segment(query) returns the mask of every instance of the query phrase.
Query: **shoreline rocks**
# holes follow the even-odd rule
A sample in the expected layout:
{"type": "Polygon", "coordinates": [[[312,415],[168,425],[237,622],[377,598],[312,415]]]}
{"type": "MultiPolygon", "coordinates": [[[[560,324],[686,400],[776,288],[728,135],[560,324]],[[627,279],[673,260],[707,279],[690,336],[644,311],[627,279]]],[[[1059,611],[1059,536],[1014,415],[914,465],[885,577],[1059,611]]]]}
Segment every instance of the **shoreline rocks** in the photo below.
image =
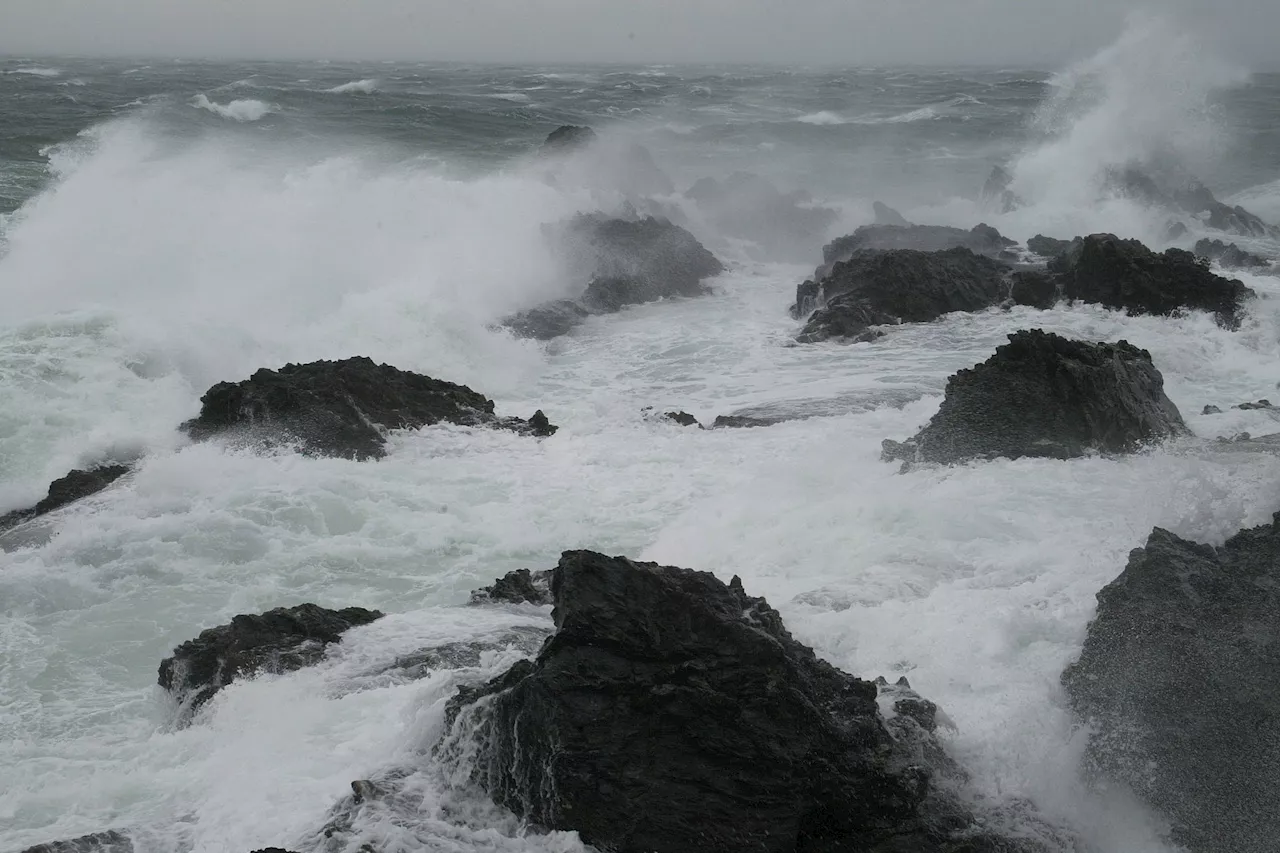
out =
{"type": "Polygon", "coordinates": [[[858,227],[852,234],[837,238],[823,247],[823,265],[815,271],[815,280],[822,283],[836,263],[847,260],[860,251],[914,250],[920,252],[936,252],[959,248],[994,259],[1010,260],[1015,258],[1007,251],[1017,243],[1003,236],[995,229],[983,223],[969,230],[945,226],[919,225],[871,225],[858,227]]]}
{"type": "Polygon", "coordinates": [[[1076,341],[1038,330],[1016,332],[986,361],[950,377],[941,409],[917,435],[904,442],[884,441],[883,460],[951,464],[975,459],[1041,457],[1064,459],[1078,457],[1090,451],[1110,453],[1132,452],[1144,444],[1184,433],[1187,429],[1176,407],[1163,391],[1163,378],[1148,353],[1123,341],[1113,344],[1076,341]]]}
{"type": "Polygon", "coordinates": [[[50,513],[104,490],[131,471],[131,466],[115,464],[102,466],[84,470],[75,469],[50,484],[46,497],[30,508],[15,510],[0,516],[0,533],[28,521],[50,513]]]}
{"type": "Polygon", "coordinates": [[[129,836],[119,831],[110,830],[91,834],[72,839],[41,844],[27,848],[20,853],[134,853],[134,844],[129,836]]]}
{"type": "Polygon", "coordinates": [[[1086,768],[1101,779],[1126,786],[1172,822],[1174,840],[1196,853],[1227,853],[1271,849],[1280,835],[1280,813],[1274,807],[1280,776],[1277,747],[1280,742],[1280,516],[1269,524],[1241,531],[1218,547],[1196,544],[1157,527],[1142,548],[1134,549],[1122,574],[1098,594],[1098,608],[1079,659],[1063,672],[1062,682],[1075,714],[1093,729],[1085,757],[1086,768]]]}
{"type": "Polygon", "coordinates": [[[343,457],[361,460],[377,459],[385,456],[385,430],[414,429],[439,423],[500,428],[544,438],[557,430],[540,411],[527,420],[496,417],[493,402],[467,387],[402,370],[360,356],[343,360],[289,364],[277,370],[261,369],[246,380],[237,383],[225,382],[213,386],[201,399],[201,413],[180,428],[197,441],[223,435],[243,435],[270,443],[296,443],[306,455],[343,457]]]}
{"type": "Polygon", "coordinates": [[[1241,249],[1234,243],[1225,243],[1221,240],[1204,238],[1195,243],[1194,254],[1218,263],[1225,268],[1252,269],[1264,269],[1270,267],[1270,262],[1263,257],[1249,253],[1241,249]]]}

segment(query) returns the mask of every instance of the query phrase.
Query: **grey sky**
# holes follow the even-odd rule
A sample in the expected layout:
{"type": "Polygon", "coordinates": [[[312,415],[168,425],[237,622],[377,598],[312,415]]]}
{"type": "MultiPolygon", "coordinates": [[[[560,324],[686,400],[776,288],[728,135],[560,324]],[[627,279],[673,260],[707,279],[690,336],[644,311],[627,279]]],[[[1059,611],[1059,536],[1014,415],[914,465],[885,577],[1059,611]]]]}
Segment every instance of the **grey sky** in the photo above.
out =
{"type": "MultiPolygon", "coordinates": [[[[119,54],[209,57],[537,61],[542,62],[605,61],[770,61],[824,64],[1027,64],[1051,67],[1109,44],[1131,3],[1127,0],[0,0],[0,54],[119,54]]],[[[1154,0],[1145,7],[1175,12],[1211,46],[1250,66],[1275,64],[1280,18],[1279,0],[1154,0]]]]}

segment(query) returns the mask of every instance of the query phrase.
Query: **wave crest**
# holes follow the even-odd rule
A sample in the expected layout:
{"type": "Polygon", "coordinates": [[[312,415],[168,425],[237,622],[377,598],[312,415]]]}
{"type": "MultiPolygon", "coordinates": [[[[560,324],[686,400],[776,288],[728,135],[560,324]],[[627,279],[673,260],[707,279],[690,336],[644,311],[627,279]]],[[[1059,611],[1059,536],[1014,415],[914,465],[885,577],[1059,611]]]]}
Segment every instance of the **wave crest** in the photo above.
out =
{"type": "Polygon", "coordinates": [[[275,107],[262,101],[249,99],[242,99],[234,100],[225,105],[212,101],[205,95],[200,94],[192,102],[192,106],[202,109],[224,118],[242,122],[255,122],[275,111],[275,107]]]}
{"type": "Polygon", "coordinates": [[[332,94],[349,94],[353,93],[368,94],[372,94],[378,92],[378,81],[375,79],[363,79],[336,86],[325,91],[332,94]]]}

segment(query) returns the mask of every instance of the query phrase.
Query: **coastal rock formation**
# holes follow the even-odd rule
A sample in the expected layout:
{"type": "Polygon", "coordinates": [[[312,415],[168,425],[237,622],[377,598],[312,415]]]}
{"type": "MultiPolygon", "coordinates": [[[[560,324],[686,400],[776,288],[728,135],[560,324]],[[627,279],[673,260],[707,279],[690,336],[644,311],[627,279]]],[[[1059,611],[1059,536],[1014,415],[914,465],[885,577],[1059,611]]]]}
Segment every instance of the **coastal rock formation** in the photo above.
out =
{"type": "Polygon", "coordinates": [[[967,231],[954,227],[923,225],[872,225],[859,227],[854,233],[836,239],[823,247],[823,264],[815,273],[815,280],[821,282],[828,277],[836,263],[847,260],[860,251],[914,250],[921,252],[934,252],[957,248],[964,248],[974,253],[992,258],[1008,258],[1007,252],[1016,242],[1004,237],[995,229],[983,223],[967,231]]]}
{"type": "Polygon", "coordinates": [[[502,602],[520,604],[526,603],[542,605],[551,603],[551,572],[546,570],[534,572],[526,568],[513,571],[498,579],[490,586],[473,591],[471,595],[471,605],[495,602],[502,602]]]}
{"type": "Polygon", "coordinates": [[[103,490],[128,473],[132,468],[124,465],[108,465],[86,470],[74,470],[50,484],[46,497],[30,508],[15,510],[0,516],[0,532],[37,517],[50,513],[103,490]]]}
{"type": "Polygon", "coordinates": [[[599,214],[583,214],[547,233],[569,262],[571,273],[586,283],[580,298],[549,303],[505,319],[502,323],[521,336],[544,340],[561,335],[592,314],[614,313],[627,306],[668,298],[700,296],[710,291],[703,281],[724,271],[723,264],[687,231],[663,219],[648,217],[633,220],[612,218],[599,214]]]}
{"type": "Polygon", "coordinates": [[[948,464],[974,459],[1036,457],[1073,458],[1091,451],[1114,453],[1130,452],[1147,443],[1182,433],[1186,428],[1176,407],[1163,391],[1163,378],[1152,362],[1149,353],[1120,340],[1117,344],[1080,342],[1037,330],[1016,332],[985,362],[950,377],[940,410],[916,436],[903,443],[885,441],[884,459],[948,464]]]}
{"type": "Polygon", "coordinates": [[[217,383],[202,398],[201,414],[181,427],[194,439],[201,440],[224,434],[244,434],[258,441],[296,443],[304,454],[368,460],[385,456],[385,430],[412,429],[440,423],[501,428],[536,436],[550,436],[557,430],[540,411],[527,420],[496,417],[493,402],[467,387],[402,370],[360,356],[344,360],[289,364],[277,371],[263,368],[241,383],[217,383]]]}
{"type": "Polygon", "coordinates": [[[540,149],[543,154],[561,154],[583,150],[599,139],[592,127],[565,125],[557,128],[548,135],[540,149]]]}
{"type": "Polygon", "coordinates": [[[1204,238],[1195,243],[1194,251],[1195,255],[1218,263],[1225,268],[1253,269],[1266,268],[1271,265],[1268,260],[1260,256],[1249,253],[1241,249],[1234,243],[1227,244],[1220,240],[1204,238]]]}
{"type": "Polygon", "coordinates": [[[962,775],[933,737],[937,709],[901,685],[893,692],[894,714],[881,715],[876,684],[843,673],[794,640],[767,601],[747,595],[737,577],[727,586],[710,574],[575,550],[564,554],[552,578],[556,631],[533,661],[523,661],[486,685],[463,688],[447,709],[448,730],[436,757],[465,771],[498,802],[539,827],[578,831],[587,844],[617,853],[718,853],[858,850],[867,853],[1007,853],[1040,849],[990,831],[940,780],[960,784],[962,775]]]}
{"type": "Polygon", "coordinates": [[[88,835],[72,839],[41,844],[25,849],[20,853],[134,853],[134,846],[130,837],[120,832],[112,830],[88,835]]]}
{"type": "Polygon", "coordinates": [[[901,226],[906,227],[914,225],[909,221],[897,210],[879,201],[873,201],[873,212],[875,219],[874,224],[879,225],[901,226]]]}
{"type": "Polygon", "coordinates": [[[928,322],[953,311],[979,311],[1001,303],[1008,290],[1008,266],[962,247],[943,251],[889,250],[862,250],[834,264],[828,276],[814,287],[809,281],[797,288],[797,305],[813,301],[819,306],[797,338],[806,343],[831,339],[862,340],[876,336],[872,326],[908,322],[928,322]]]}
{"type": "Polygon", "coordinates": [[[1126,786],[1172,822],[1174,839],[1195,853],[1237,853],[1273,849],[1280,834],[1280,812],[1274,806],[1280,786],[1280,514],[1270,524],[1239,532],[1218,548],[1191,542],[1157,527],[1143,547],[1133,551],[1122,574],[1098,594],[1098,608],[1079,659],[1064,672],[1063,683],[1074,711],[1093,729],[1085,761],[1091,772],[1126,786]]]}
{"type": "Polygon", "coordinates": [[[309,666],[323,659],[326,646],[340,641],[342,634],[350,628],[370,623],[383,616],[382,612],[355,607],[332,611],[313,604],[305,604],[290,608],[278,608],[260,615],[237,615],[229,624],[203,631],[197,638],[181,644],[159,667],[158,684],[182,702],[184,713],[188,715],[236,679],[260,673],[285,673],[309,666]]]}
{"type": "Polygon", "coordinates": [[[1075,240],[1064,240],[1052,238],[1038,234],[1027,241],[1027,248],[1032,252],[1042,257],[1052,259],[1069,251],[1081,238],[1075,238],[1075,240]]]}
{"type": "Polygon", "coordinates": [[[1268,237],[1280,237],[1280,228],[1265,222],[1259,217],[1242,207],[1229,205],[1217,200],[1209,189],[1198,180],[1170,164],[1159,164],[1150,169],[1131,167],[1115,170],[1108,177],[1108,184],[1114,191],[1150,206],[1191,215],[1207,227],[1243,236],[1268,237]]]}

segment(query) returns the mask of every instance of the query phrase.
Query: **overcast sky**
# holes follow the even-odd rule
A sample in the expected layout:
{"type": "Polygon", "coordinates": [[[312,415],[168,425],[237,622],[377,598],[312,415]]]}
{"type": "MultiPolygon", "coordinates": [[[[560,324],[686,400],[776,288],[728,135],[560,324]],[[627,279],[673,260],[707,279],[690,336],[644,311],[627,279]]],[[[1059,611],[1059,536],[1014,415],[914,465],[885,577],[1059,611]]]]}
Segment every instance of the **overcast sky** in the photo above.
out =
{"type": "MultiPolygon", "coordinates": [[[[0,55],[74,54],[273,58],[390,59],[574,62],[756,61],[825,64],[1025,64],[1053,67],[1111,42],[1127,10],[1139,4],[1128,0],[0,0],[0,55]]],[[[1174,11],[1210,45],[1255,68],[1279,62],[1280,0],[1149,0],[1145,8],[1174,11]]]]}

